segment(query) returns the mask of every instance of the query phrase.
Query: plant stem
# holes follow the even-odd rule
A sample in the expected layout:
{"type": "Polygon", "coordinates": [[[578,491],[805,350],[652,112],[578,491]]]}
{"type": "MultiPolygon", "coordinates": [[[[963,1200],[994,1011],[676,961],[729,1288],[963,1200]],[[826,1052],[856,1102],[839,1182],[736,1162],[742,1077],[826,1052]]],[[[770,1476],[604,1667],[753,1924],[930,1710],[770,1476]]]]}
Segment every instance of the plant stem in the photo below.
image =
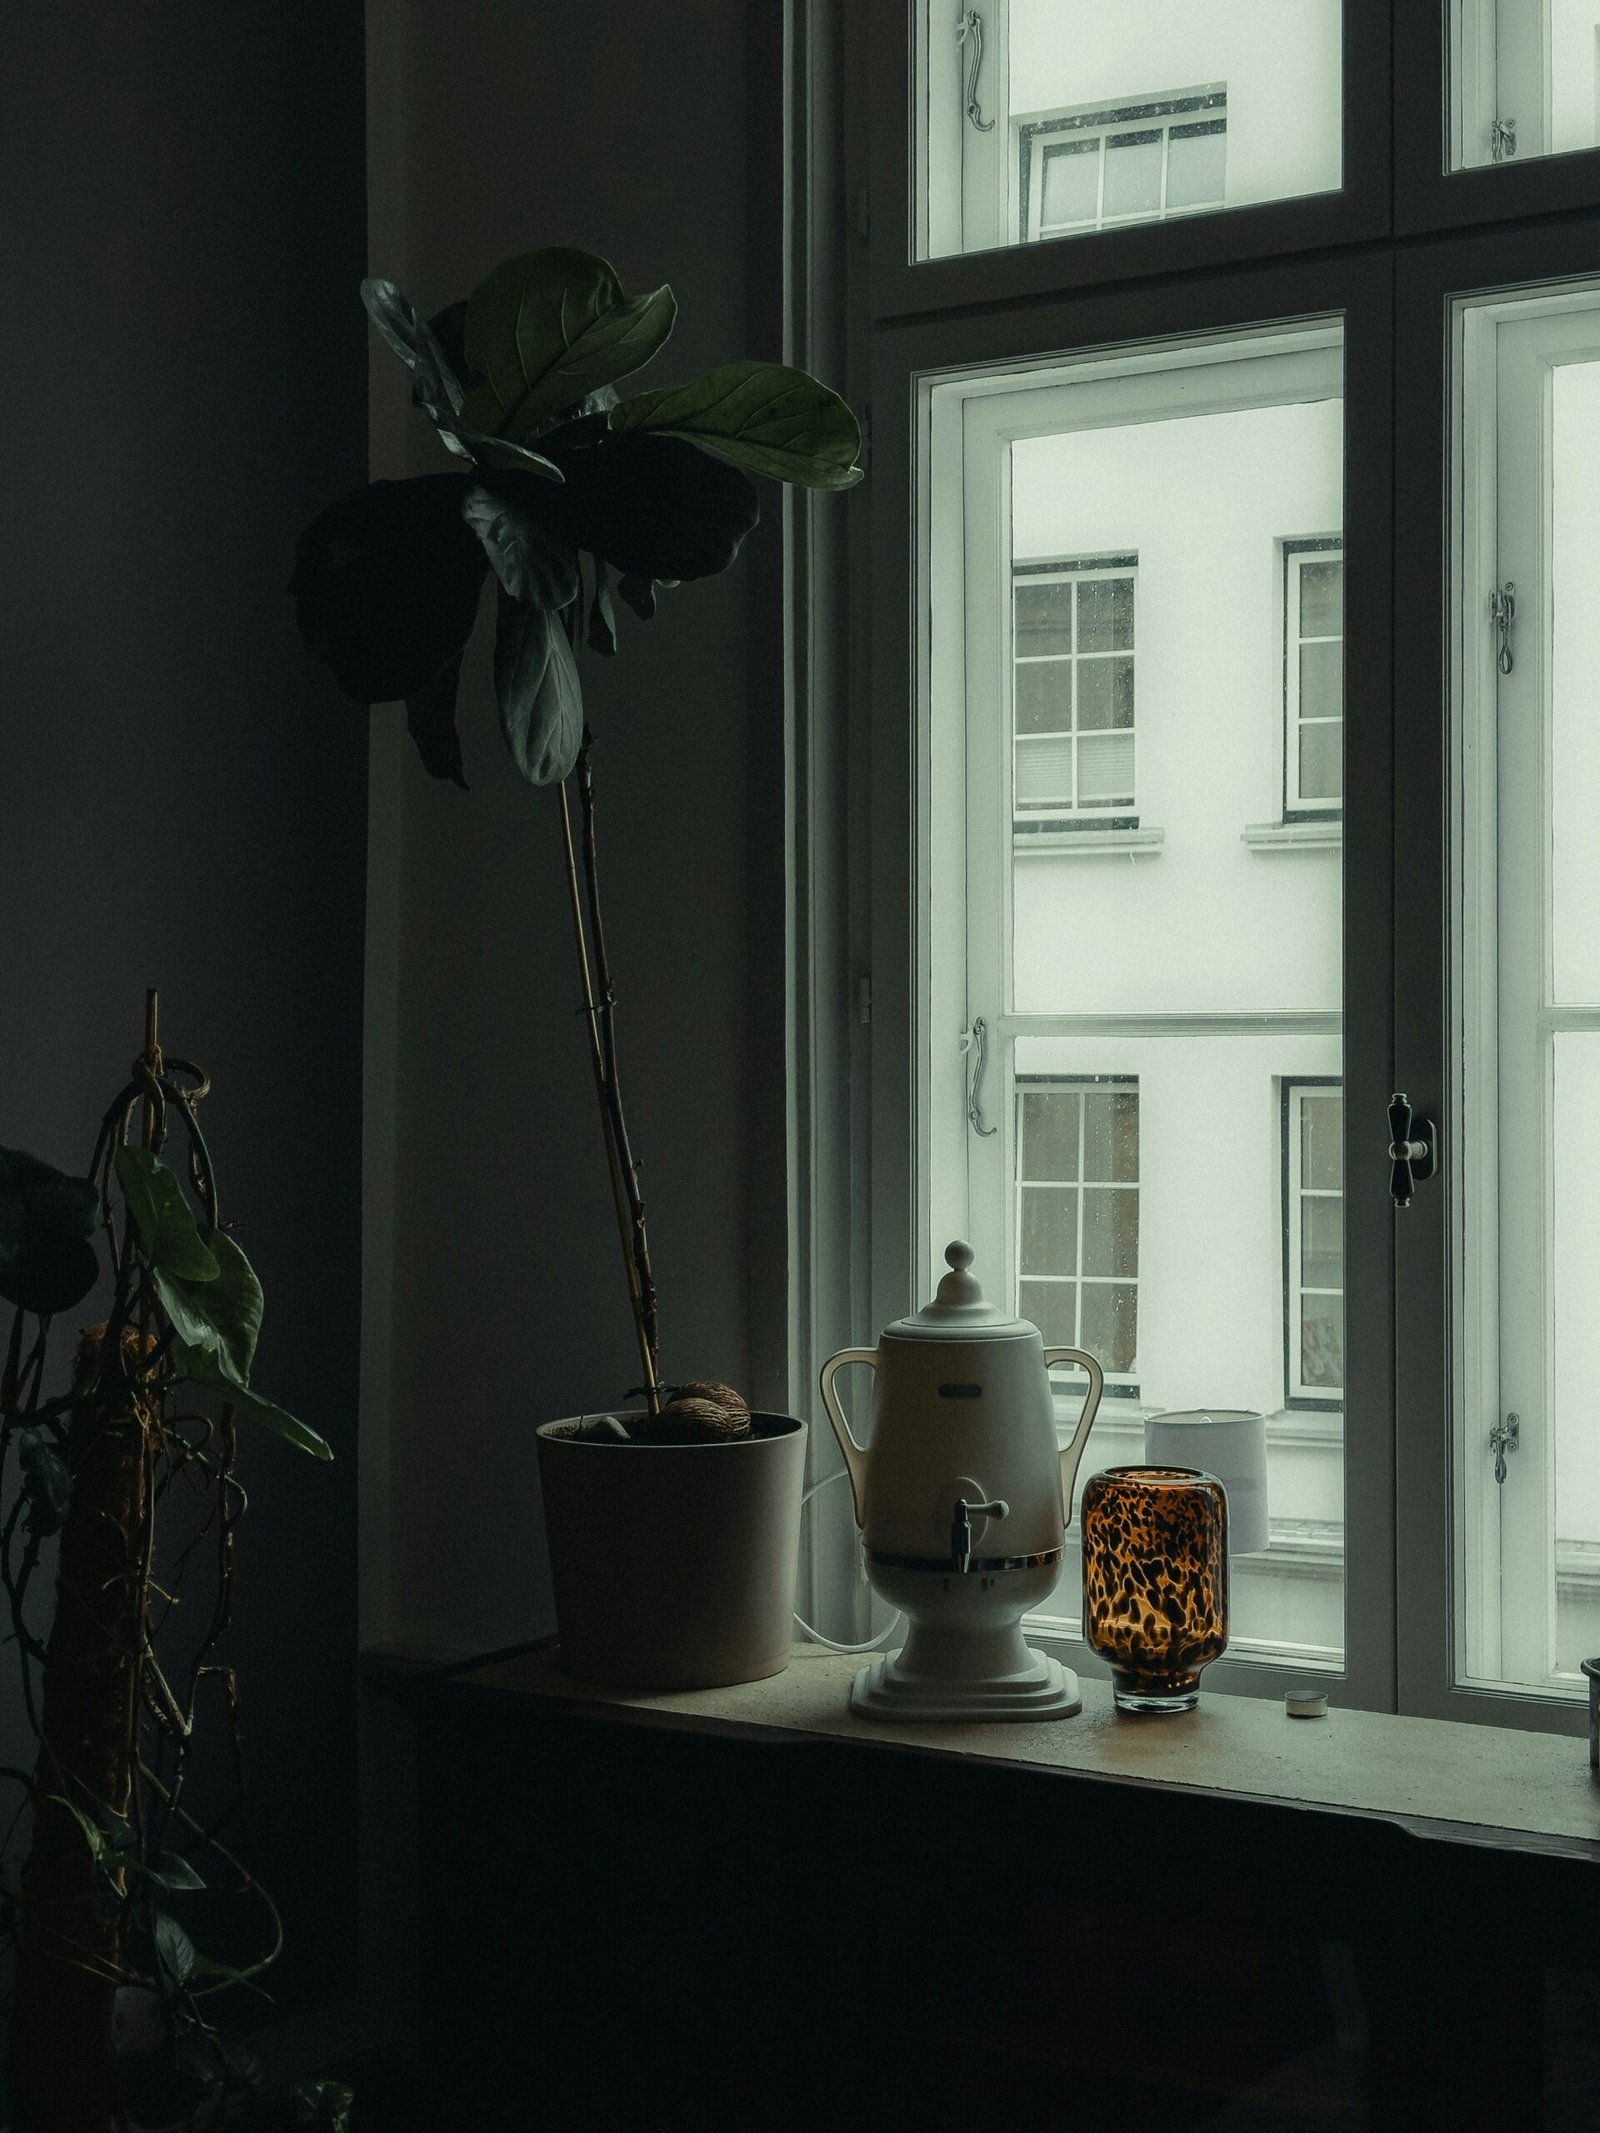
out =
{"type": "Polygon", "coordinates": [[[568,792],[565,782],[558,788],[569,898],[593,1071],[629,1293],[630,1308],[644,1374],[648,1408],[652,1415],[660,1411],[656,1352],[650,1335],[653,1318],[653,1282],[651,1317],[646,1318],[635,1239],[643,1233],[642,1202],[637,1209],[637,1226],[626,1179],[631,1174],[636,1189],[636,1172],[625,1173],[617,1139],[617,1121],[621,1114],[620,1094],[614,1084],[614,1052],[609,1076],[585,921],[584,897],[579,884],[578,861],[568,792]]]}

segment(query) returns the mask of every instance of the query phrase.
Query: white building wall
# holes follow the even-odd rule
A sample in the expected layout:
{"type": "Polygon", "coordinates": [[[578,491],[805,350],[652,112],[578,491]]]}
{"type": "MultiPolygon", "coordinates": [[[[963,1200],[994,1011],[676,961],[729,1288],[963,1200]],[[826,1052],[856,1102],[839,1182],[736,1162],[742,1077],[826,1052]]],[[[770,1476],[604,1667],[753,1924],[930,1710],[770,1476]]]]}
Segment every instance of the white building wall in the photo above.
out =
{"type": "Polygon", "coordinates": [[[1231,206],[1338,187],[1342,171],[1341,0],[1115,0],[1009,0],[1010,100],[1013,121],[1089,106],[1222,85],[1227,91],[1226,205],[1231,206]]]}

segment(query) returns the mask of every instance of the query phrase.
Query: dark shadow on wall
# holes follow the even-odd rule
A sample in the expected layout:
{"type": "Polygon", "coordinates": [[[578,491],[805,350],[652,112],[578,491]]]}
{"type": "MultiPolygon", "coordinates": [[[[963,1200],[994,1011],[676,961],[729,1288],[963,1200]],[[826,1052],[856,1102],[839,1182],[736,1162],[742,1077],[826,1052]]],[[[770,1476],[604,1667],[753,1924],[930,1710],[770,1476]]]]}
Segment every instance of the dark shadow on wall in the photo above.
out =
{"type": "MultiPolygon", "coordinates": [[[[362,948],[365,882],[367,723],[300,652],[285,591],[296,531],[315,510],[366,475],[366,333],[356,291],[365,257],[363,30],[360,0],[284,0],[256,9],[167,0],[156,10],[65,0],[14,14],[5,28],[0,148],[9,324],[0,358],[7,437],[0,558],[0,1139],[77,1168],[137,1046],[144,986],[160,985],[164,1037],[214,1077],[206,1118],[232,1216],[267,1290],[260,1379],[336,1445],[331,1470],[260,1439],[245,1447],[250,1498],[230,1655],[242,1673],[249,1796],[236,1843],[280,1900],[290,1945],[273,1987],[280,2012],[354,1985],[356,1498],[362,948]]],[[[10,1654],[0,1689],[5,1758],[20,1744],[10,1654]]]]}

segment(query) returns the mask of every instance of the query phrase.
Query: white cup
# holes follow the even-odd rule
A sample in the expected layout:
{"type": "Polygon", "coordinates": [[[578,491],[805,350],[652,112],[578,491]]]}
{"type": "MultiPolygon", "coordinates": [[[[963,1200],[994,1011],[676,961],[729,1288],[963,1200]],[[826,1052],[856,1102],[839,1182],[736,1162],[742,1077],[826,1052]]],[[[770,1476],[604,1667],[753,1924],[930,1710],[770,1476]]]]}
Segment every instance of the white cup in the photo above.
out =
{"type": "Polygon", "coordinates": [[[1254,1412],[1215,1409],[1162,1413],[1144,1422],[1146,1464],[1198,1468],[1222,1481],[1227,1497],[1230,1555],[1250,1554],[1267,1548],[1269,1528],[1264,1416],[1254,1412]]]}

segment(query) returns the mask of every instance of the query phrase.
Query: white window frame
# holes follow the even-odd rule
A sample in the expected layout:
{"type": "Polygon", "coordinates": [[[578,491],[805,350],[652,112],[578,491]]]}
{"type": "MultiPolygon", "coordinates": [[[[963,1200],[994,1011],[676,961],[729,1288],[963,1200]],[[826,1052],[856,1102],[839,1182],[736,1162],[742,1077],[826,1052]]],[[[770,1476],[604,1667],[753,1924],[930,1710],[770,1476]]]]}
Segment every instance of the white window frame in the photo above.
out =
{"type": "MultiPolygon", "coordinates": [[[[1306,795],[1300,790],[1301,728],[1305,723],[1337,723],[1340,729],[1342,759],[1343,708],[1338,720],[1303,720],[1301,712],[1299,649],[1304,643],[1334,640],[1305,638],[1300,631],[1300,579],[1305,564],[1332,561],[1343,563],[1343,539],[1339,536],[1285,538],[1279,543],[1282,560],[1284,775],[1283,818],[1286,824],[1297,821],[1326,821],[1343,815],[1343,796],[1306,795]]],[[[1343,646],[1343,627],[1338,640],[1343,646]]]]}
{"type": "Polygon", "coordinates": [[[1013,562],[1013,617],[1015,592],[1025,584],[1071,583],[1074,587],[1072,649],[1068,654],[1034,656],[1017,653],[1013,637],[1011,666],[1013,682],[1012,719],[1014,833],[1020,836],[1085,828],[1138,829],[1137,653],[1138,561],[1136,553],[1048,562],[1033,558],[1013,562]],[[1084,729],[1077,717],[1081,661],[1127,657],[1134,662],[1134,723],[1126,729],[1084,729]],[[1126,651],[1079,652],[1076,586],[1088,582],[1128,582],[1133,594],[1133,642],[1126,651]],[[1055,734],[1023,734],[1017,722],[1015,698],[1016,669],[1027,664],[1069,664],[1072,683],[1072,722],[1070,728],[1055,734]],[[1081,797],[1080,756],[1085,733],[1127,731],[1134,756],[1128,797],[1106,802],[1084,802],[1081,797]],[[1069,800],[1025,801],[1017,797],[1017,772],[1023,750],[1044,739],[1068,740],[1072,746],[1073,794],[1069,800]]]}
{"type": "MultiPolygon", "coordinates": [[[[1342,1210],[1344,1197],[1342,1181],[1338,1193],[1304,1186],[1302,1178],[1302,1124],[1306,1100],[1325,1100],[1331,1091],[1340,1096],[1342,1146],[1343,1082],[1335,1077],[1284,1077],[1281,1084],[1284,1261],[1283,1266],[1284,1301],[1285,1401],[1286,1409],[1343,1412],[1345,1387],[1308,1386],[1301,1377],[1301,1305],[1305,1290],[1302,1278],[1303,1206],[1307,1194],[1338,1199],[1342,1210]]],[[[1341,1280],[1339,1292],[1342,1314],[1345,1286],[1341,1280]]]]}
{"type": "MultiPolygon", "coordinates": [[[[1133,1276],[1087,1276],[1083,1263],[1088,1191],[1143,1192],[1142,1172],[1130,1181],[1088,1181],[1084,1175],[1087,1128],[1087,1109],[1080,1105],[1077,1179],[1073,1181],[1033,1180],[1018,1172],[1013,1189],[1014,1236],[1013,1244],[1019,1284],[1025,1279],[1072,1287],[1075,1293],[1074,1331],[1058,1344],[1082,1347],[1084,1284],[1132,1286],[1138,1298],[1140,1284],[1137,1256],[1133,1276]],[[1023,1275],[1021,1239],[1024,1189],[1047,1189],[1058,1183],[1077,1192],[1076,1272],[1070,1276],[1023,1275]]],[[[1014,1101],[1018,1111],[1016,1142],[1020,1158],[1025,1139],[1020,1126],[1021,1103],[1028,1094],[1048,1090],[1071,1090],[1083,1096],[1093,1093],[1132,1093],[1138,1104],[1139,1084],[1137,1075],[1024,1074],[1013,1076],[1014,1101]]],[[[1130,1371],[1104,1370],[1105,1393],[1108,1397],[1138,1400],[1140,1390],[1135,1341],[1135,1367],[1130,1371]]]]}
{"type": "Polygon", "coordinates": [[[1503,160],[1523,161],[1547,154],[1553,134],[1553,60],[1549,0],[1450,0],[1448,124],[1452,170],[1480,166],[1503,160]],[[1515,125],[1514,147],[1496,139],[1496,121],[1503,118],[1515,125]]]}
{"type": "Polygon", "coordinates": [[[1582,1701],[1587,1685],[1553,1666],[1558,1585],[1588,1574],[1557,1547],[1554,1455],[1549,1424],[1553,1386],[1553,1043],[1562,1029],[1600,1027],[1600,1012],[1555,1005],[1549,990],[1549,869],[1526,864],[1527,825],[1549,819],[1551,676],[1550,378],[1560,362],[1600,361],[1600,283],[1500,298],[1462,297],[1453,307],[1451,726],[1451,1023],[1455,1116],[1464,1122],[1448,1155],[1452,1201],[1452,1467],[1453,1673],[1456,1687],[1501,1698],[1582,1701]],[[1489,596],[1508,579],[1517,585],[1512,672],[1501,675],[1489,596]],[[1520,1053],[1531,1033],[1538,1048],[1531,1103],[1506,1105],[1506,1057],[1520,1053]],[[1503,1484],[1495,1480],[1490,1430],[1515,1411],[1520,1435],[1503,1484]],[[1501,835],[1523,833],[1511,866],[1500,865],[1501,835]]]}
{"type": "Polygon", "coordinates": [[[1227,85],[1217,83],[1186,90],[1152,94],[1130,101],[1065,108],[1015,121],[1018,205],[1014,225],[1022,242],[1035,242],[1102,229],[1219,211],[1226,206],[1226,182],[1218,199],[1172,207],[1167,204],[1171,142],[1174,132],[1227,132],[1227,85]],[[1158,133],[1161,141],[1161,202],[1156,208],[1107,215],[1104,204],[1107,151],[1115,136],[1128,132],[1158,133]],[[1072,139],[1080,142],[1093,138],[1097,143],[1096,211],[1093,217],[1047,226],[1042,221],[1045,162],[1052,148],[1072,139]]]}

